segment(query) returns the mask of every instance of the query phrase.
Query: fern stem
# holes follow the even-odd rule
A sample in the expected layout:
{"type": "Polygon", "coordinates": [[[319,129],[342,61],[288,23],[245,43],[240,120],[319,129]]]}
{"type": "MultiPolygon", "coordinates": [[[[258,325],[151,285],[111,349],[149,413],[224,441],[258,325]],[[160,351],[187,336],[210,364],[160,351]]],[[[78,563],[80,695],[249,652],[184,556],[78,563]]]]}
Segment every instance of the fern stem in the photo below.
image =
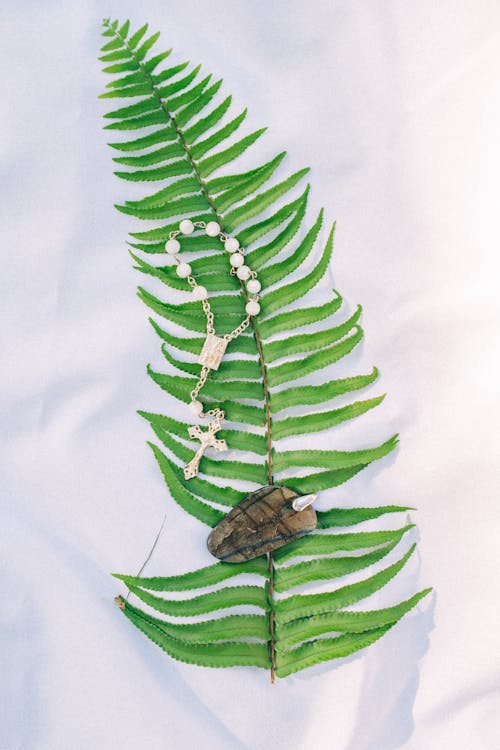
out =
{"type": "MultiPolygon", "coordinates": [[[[200,173],[196,162],[193,158],[183,133],[174,116],[167,108],[159,93],[151,75],[145,67],[142,61],[138,59],[134,51],[123,36],[113,29],[113,33],[124,45],[147,81],[162,110],[174,128],[179,142],[185,152],[190,164],[194,175],[200,186],[201,191],[218,222],[224,232],[223,218],[219,213],[200,173]]],[[[273,454],[271,414],[269,386],[260,333],[255,319],[251,318],[251,324],[255,339],[263,382],[267,455],[266,459],[268,483],[273,484],[273,454]]],[[[273,601],[274,595],[274,566],[272,553],[268,553],[269,592],[270,604],[269,617],[271,676],[271,683],[275,681],[275,646],[273,601]]],[[[240,280],[241,290],[246,302],[248,298],[243,281],[240,280]]],[[[105,22],[106,27],[111,28],[110,22],[105,22]]]]}
{"type": "Polygon", "coordinates": [[[268,573],[269,587],[268,591],[270,608],[269,611],[269,620],[268,618],[270,639],[269,646],[269,654],[271,663],[270,674],[270,682],[274,684],[276,671],[275,666],[275,633],[274,610],[274,564],[272,552],[268,552],[268,573]]]}

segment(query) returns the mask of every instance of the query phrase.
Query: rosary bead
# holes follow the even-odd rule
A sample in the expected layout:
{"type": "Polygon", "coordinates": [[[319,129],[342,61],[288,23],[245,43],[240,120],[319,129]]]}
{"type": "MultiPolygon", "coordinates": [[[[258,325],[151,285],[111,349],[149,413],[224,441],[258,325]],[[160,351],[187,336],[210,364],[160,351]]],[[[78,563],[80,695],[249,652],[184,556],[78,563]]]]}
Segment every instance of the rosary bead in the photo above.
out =
{"type": "Polygon", "coordinates": [[[230,258],[230,262],[233,267],[237,268],[241,267],[244,263],[244,260],[243,255],[237,252],[232,254],[230,258]]]}
{"type": "Polygon", "coordinates": [[[218,222],[214,221],[211,221],[207,223],[205,230],[207,235],[211,237],[217,237],[221,230],[221,228],[218,222]]]}
{"type": "Polygon", "coordinates": [[[231,253],[232,253],[236,252],[239,248],[239,242],[237,238],[233,237],[231,237],[226,240],[224,244],[225,250],[231,253]]]}
{"type": "Polygon", "coordinates": [[[167,253],[174,255],[178,253],[180,249],[180,244],[178,240],[176,239],[171,239],[166,242],[165,248],[167,253]]]}
{"type": "Polygon", "coordinates": [[[190,402],[189,407],[191,411],[194,415],[199,416],[202,414],[203,410],[203,405],[200,401],[196,400],[194,400],[190,402]]]}
{"type": "Polygon", "coordinates": [[[176,269],[176,271],[177,275],[181,278],[187,278],[191,273],[191,266],[187,263],[179,263],[176,269]]]}
{"type": "Polygon", "coordinates": [[[179,227],[180,232],[186,235],[192,234],[195,228],[193,222],[189,219],[185,219],[180,222],[179,227]]]}
{"type": "Polygon", "coordinates": [[[247,286],[248,291],[253,294],[257,294],[260,291],[261,287],[261,283],[256,279],[252,279],[248,281],[247,286]]]}
{"type": "Polygon", "coordinates": [[[198,285],[193,288],[192,293],[192,298],[196,301],[202,301],[206,299],[207,299],[208,294],[207,290],[204,286],[200,285],[198,285]]]}
{"type": "Polygon", "coordinates": [[[247,303],[245,308],[248,315],[253,316],[255,316],[259,314],[260,310],[260,306],[258,302],[254,300],[252,300],[247,303]]]}
{"type": "Polygon", "coordinates": [[[236,273],[238,278],[241,280],[245,280],[249,279],[250,275],[251,272],[249,267],[245,265],[243,265],[238,268],[236,273]]]}

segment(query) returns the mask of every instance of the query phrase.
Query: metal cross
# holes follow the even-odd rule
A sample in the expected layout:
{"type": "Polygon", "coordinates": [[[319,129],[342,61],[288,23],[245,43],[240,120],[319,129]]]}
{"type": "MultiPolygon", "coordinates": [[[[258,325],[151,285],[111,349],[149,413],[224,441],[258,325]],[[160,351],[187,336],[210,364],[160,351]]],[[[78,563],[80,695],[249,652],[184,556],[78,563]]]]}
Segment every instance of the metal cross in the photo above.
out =
{"type": "Polygon", "coordinates": [[[221,420],[217,418],[208,423],[208,429],[204,432],[197,424],[188,428],[189,437],[200,440],[201,444],[199,448],[189,463],[184,468],[184,475],[187,480],[197,476],[200,461],[205,451],[208,447],[212,447],[218,452],[227,450],[227,444],[225,440],[216,438],[215,435],[221,428],[221,420]]]}

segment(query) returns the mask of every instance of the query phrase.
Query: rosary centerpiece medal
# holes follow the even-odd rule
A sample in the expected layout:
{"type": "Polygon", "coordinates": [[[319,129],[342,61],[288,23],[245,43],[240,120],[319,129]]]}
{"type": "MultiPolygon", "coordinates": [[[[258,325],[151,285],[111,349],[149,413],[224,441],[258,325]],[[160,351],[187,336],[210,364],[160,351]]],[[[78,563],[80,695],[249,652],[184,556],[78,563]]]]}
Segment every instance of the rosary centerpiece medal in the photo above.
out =
{"type": "Polygon", "coordinates": [[[227,341],[223,338],[211,333],[208,333],[198,359],[198,364],[209,367],[211,369],[217,370],[225,352],[227,345],[227,341]]]}
{"type": "MultiPolygon", "coordinates": [[[[205,431],[198,424],[188,428],[189,437],[200,442],[199,448],[183,469],[185,480],[197,477],[200,462],[206,450],[212,448],[217,452],[228,450],[226,441],[215,436],[222,428],[225,412],[218,407],[205,412],[198,396],[209,376],[210,370],[218,370],[229,342],[239,336],[249,325],[252,318],[260,313],[259,294],[261,286],[256,273],[245,264],[244,252],[236,238],[227,236],[216,222],[196,222],[186,219],[180,222],[179,229],[171,232],[165,248],[177,264],[176,273],[181,278],[185,278],[192,289],[193,299],[202,303],[207,321],[206,338],[198,358],[201,369],[199,380],[191,393],[190,409],[197,417],[210,419],[205,431]],[[195,281],[190,264],[179,261],[180,243],[177,236],[192,234],[196,228],[204,229],[210,237],[219,237],[230,256],[230,273],[245,283],[248,299],[245,308],[246,316],[234,330],[222,337],[215,333],[214,320],[206,288],[195,281]]],[[[316,497],[315,493],[302,496],[286,486],[270,484],[248,495],[219,522],[209,535],[207,545],[210,552],[217,558],[226,562],[241,562],[270,552],[312,531],[317,525],[316,513],[312,505],[316,497]]]]}

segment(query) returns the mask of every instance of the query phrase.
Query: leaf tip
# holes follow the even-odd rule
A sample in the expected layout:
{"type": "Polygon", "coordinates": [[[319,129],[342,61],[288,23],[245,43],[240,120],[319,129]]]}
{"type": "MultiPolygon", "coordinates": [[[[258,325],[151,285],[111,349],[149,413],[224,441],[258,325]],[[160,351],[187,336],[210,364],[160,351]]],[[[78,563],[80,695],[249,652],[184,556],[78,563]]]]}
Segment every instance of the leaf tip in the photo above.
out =
{"type": "Polygon", "coordinates": [[[146,443],[152,451],[155,456],[157,455],[157,453],[159,450],[158,446],[154,443],[148,440],[146,443]]]}

